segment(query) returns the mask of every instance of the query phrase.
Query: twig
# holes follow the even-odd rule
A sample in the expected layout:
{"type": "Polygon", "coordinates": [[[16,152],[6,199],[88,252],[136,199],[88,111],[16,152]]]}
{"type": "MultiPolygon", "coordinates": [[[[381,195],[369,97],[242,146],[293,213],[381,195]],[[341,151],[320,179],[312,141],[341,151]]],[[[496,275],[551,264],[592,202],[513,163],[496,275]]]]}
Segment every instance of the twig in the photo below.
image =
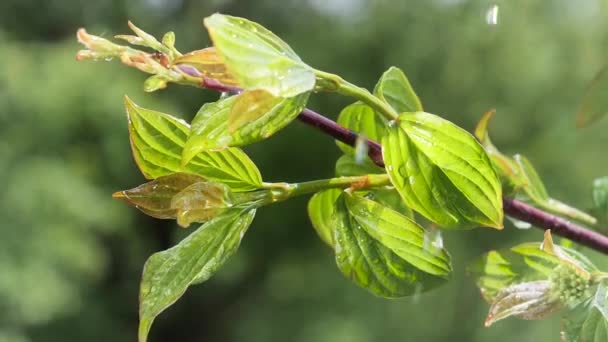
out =
{"type": "MultiPolygon", "coordinates": [[[[608,255],[608,237],[604,235],[573,223],[558,216],[546,212],[513,198],[503,197],[503,210],[507,215],[530,224],[535,227],[545,230],[550,229],[553,234],[563,237],[608,255]]],[[[357,133],[346,128],[318,113],[306,108],[298,116],[299,120],[319,130],[348,145],[355,146],[358,137],[357,133]]],[[[237,93],[243,90],[237,87],[228,86],[211,79],[203,77],[201,87],[222,92],[232,92],[237,93]]],[[[382,155],[382,146],[377,142],[367,139],[368,148],[368,154],[374,163],[381,167],[385,167],[382,155]]],[[[202,76],[195,68],[180,68],[183,72],[196,77],[202,76]]]]}

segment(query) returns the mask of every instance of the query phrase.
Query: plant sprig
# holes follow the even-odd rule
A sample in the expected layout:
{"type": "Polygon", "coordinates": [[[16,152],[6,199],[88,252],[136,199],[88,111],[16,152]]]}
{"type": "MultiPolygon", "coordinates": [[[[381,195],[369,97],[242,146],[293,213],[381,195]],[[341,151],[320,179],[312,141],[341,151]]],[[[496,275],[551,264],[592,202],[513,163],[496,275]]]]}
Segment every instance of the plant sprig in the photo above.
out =
{"type": "MultiPolygon", "coordinates": [[[[594,224],[595,218],[550,198],[531,164],[524,157],[506,158],[490,143],[487,132],[488,115],[483,118],[476,132],[478,140],[461,128],[437,115],[424,112],[419,99],[403,72],[394,66],[385,72],[372,92],[346,81],[339,76],[312,68],[303,62],[291,47],[263,26],[242,18],[214,14],[204,20],[214,47],[182,54],[175,47],[175,35],[170,31],[160,41],[129,22],[136,35],[116,36],[131,44],[148,48],[149,52],[117,44],[79,30],[77,39],[88,48],[77,53],[77,59],[119,59],[125,64],[151,74],[144,84],[144,91],[156,91],[173,83],[217,90],[230,93],[202,106],[190,125],[168,114],[142,108],[127,99],[126,104],[133,155],[143,175],[151,181],[136,188],[119,192],[114,195],[156,218],[174,219],[185,228],[195,222],[204,224],[172,249],[153,254],[145,264],[141,287],[139,340],[145,342],[155,317],[179,298],[189,286],[207,280],[235,253],[257,210],[266,205],[301,195],[314,193],[307,210],[318,236],[334,251],[339,270],[359,286],[378,296],[390,298],[406,296],[430,290],[448,280],[452,271],[451,261],[440,235],[421,226],[420,216],[444,229],[462,230],[483,226],[502,229],[504,209],[512,210],[514,202],[503,202],[503,190],[559,215],[594,224]],[[336,163],[336,177],[290,184],[263,182],[257,167],[240,148],[270,137],[297,117],[316,126],[348,145],[339,145],[344,154],[336,163]],[[358,100],[342,111],[338,120],[342,127],[305,108],[311,93],[319,91],[335,92],[358,100]],[[382,141],[383,149],[374,141],[382,141]]],[[[589,300],[587,289],[603,282],[606,274],[588,268],[579,255],[553,246],[550,236],[545,241],[542,259],[560,260],[566,269],[534,282],[493,282],[492,306],[487,324],[509,316],[540,318],[565,304],[573,310],[589,300]],[[581,279],[584,290],[567,298],[555,297],[555,287],[567,286],[569,279],[581,279]]],[[[574,319],[568,334],[579,327],[574,319]]]]}

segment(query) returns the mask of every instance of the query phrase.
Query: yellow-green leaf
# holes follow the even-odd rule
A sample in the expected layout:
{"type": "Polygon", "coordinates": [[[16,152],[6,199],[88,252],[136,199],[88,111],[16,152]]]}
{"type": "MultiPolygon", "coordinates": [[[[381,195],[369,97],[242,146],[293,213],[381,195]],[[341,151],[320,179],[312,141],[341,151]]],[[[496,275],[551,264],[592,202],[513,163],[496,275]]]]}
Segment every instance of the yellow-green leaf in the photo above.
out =
{"type": "Polygon", "coordinates": [[[229,71],[214,47],[210,47],[204,49],[193,51],[176,58],[173,64],[180,65],[189,65],[195,68],[205,76],[216,80],[227,85],[238,85],[238,81],[234,77],[229,71]]]}
{"type": "MultiPolygon", "coordinates": [[[[387,124],[381,116],[375,114],[374,110],[367,105],[361,102],[356,102],[342,109],[338,118],[337,123],[344,127],[356,132],[366,138],[379,142],[386,133],[387,124]]],[[[351,154],[355,154],[355,149],[352,147],[341,142],[337,141],[337,145],[344,153],[351,154]]]]}
{"type": "Polygon", "coordinates": [[[313,90],[316,78],[312,68],[305,64],[288,45],[270,31],[262,26],[246,19],[219,14],[214,14],[204,20],[205,25],[210,35],[214,45],[230,72],[238,81],[239,85],[245,89],[263,89],[278,97],[291,97],[313,90]]]}
{"type": "Polygon", "coordinates": [[[381,77],[374,90],[374,95],[385,101],[399,113],[406,112],[414,112],[423,111],[422,105],[418,97],[414,91],[409,81],[401,69],[394,67],[390,67],[381,77]]]}
{"type": "Polygon", "coordinates": [[[309,201],[308,206],[308,214],[314,228],[321,239],[324,242],[331,247],[334,247],[333,235],[334,237],[335,219],[334,214],[336,202],[342,191],[338,189],[328,189],[314,194],[309,201]]]}
{"type": "Polygon", "coordinates": [[[480,144],[467,132],[450,122],[435,115],[422,112],[401,114],[397,123],[389,127],[388,133],[383,140],[383,155],[388,173],[394,186],[404,199],[407,206],[433,221],[446,228],[464,229],[485,226],[503,228],[502,191],[500,182],[488,156],[480,144]]]}
{"type": "Polygon", "coordinates": [[[263,90],[246,91],[241,94],[203,105],[192,122],[192,131],[187,140],[183,156],[183,164],[189,161],[193,157],[202,151],[213,150],[220,150],[230,147],[244,146],[267,138],[283,128],[296,118],[305,106],[309,93],[300,94],[292,98],[278,98],[263,90]]]}
{"type": "Polygon", "coordinates": [[[133,103],[130,99],[126,98],[125,104],[129,121],[129,127],[132,150],[136,162],[144,176],[149,179],[153,179],[176,172],[183,172],[192,173],[227,185],[234,191],[245,191],[257,189],[262,186],[262,179],[258,169],[243,151],[237,148],[230,148],[217,152],[207,151],[196,154],[187,165],[182,166],[181,162],[183,150],[190,132],[190,126],[183,121],[166,114],[140,107],[133,103]]]}

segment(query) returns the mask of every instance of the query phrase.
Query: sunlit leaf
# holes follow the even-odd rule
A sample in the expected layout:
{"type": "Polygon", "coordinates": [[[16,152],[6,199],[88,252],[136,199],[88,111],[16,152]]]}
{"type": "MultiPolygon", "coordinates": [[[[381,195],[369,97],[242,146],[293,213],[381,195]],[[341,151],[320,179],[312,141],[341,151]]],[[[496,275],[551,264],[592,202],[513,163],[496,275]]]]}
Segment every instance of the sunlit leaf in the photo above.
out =
{"type": "Polygon", "coordinates": [[[145,109],[134,104],[130,99],[126,98],[125,103],[129,120],[129,127],[132,150],[136,163],[146,178],[151,179],[177,172],[193,173],[227,185],[234,191],[244,191],[253,190],[261,187],[262,182],[260,173],[255,165],[241,149],[231,148],[216,152],[207,151],[199,153],[185,166],[181,165],[182,154],[190,129],[188,124],[167,114],[145,109]]]}
{"type": "Polygon", "coordinates": [[[184,151],[182,163],[186,163],[202,151],[211,150],[219,150],[229,147],[244,146],[267,138],[283,128],[296,118],[306,104],[309,93],[301,94],[292,98],[277,98],[264,91],[256,90],[252,91],[246,91],[238,95],[222,99],[215,102],[203,105],[192,122],[192,131],[188,138],[184,151]]]}
{"type": "Polygon", "coordinates": [[[608,93],[608,76],[607,71],[608,67],[605,66],[596,74],[594,78],[589,84],[581,102],[579,110],[576,115],[576,123],[577,127],[582,128],[588,126],[597,121],[608,113],[608,96],[605,95],[608,93]]]}
{"type": "MultiPolygon", "coordinates": [[[[356,132],[366,138],[379,142],[386,133],[386,125],[383,118],[376,114],[372,108],[361,102],[356,102],[344,108],[340,113],[337,122],[342,126],[356,132]]],[[[337,142],[338,147],[345,153],[350,154],[354,154],[355,150],[353,147],[338,141],[337,142]]]]}
{"type": "Polygon", "coordinates": [[[334,230],[336,225],[334,213],[335,212],[336,202],[342,191],[338,189],[329,189],[317,193],[312,196],[308,204],[308,214],[314,228],[321,239],[324,242],[332,248],[334,245],[333,237],[334,235],[334,230]]]}
{"type": "Polygon", "coordinates": [[[468,133],[454,124],[435,115],[422,112],[401,114],[398,123],[390,127],[388,133],[382,141],[384,159],[387,171],[395,188],[399,191],[408,206],[442,227],[461,229],[473,228],[481,225],[502,229],[503,212],[502,207],[502,192],[500,183],[487,154],[479,143],[468,133]]]}
{"type": "Polygon", "coordinates": [[[210,278],[236,251],[244,234],[251,223],[255,214],[255,210],[240,208],[234,208],[208,222],[172,248],[152,255],[145,264],[140,289],[140,309],[139,342],[145,342],[154,319],[163,311],[177,301],[190,285],[203,282],[210,278]]]}
{"type": "Polygon", "coordinates": [[[500,320],[513,316],[523,319],[532,320],[542,319],[553,313],[561,308],[559,301],[551,293],[551,281],[531,281],[510,286],[501,290],[497,295],[490,309],[485,322],[486,327],[500,320]]]}
{"type": "Polygon", "coordinates": [[[214,45],[232,75],[237,79],[240,86],[246,89],[263,89],[278,97],[292,97],[305,92],[311,91],[314,87],[316,78],[312,69],[302,61],[288,45],[270,31],[258,24],[246,19],[219,14],[214,14],[204,19],[204,23],[210,35],[214,45]]]}
{"type": "Polygon", "coordinates": [[[206,222],[234,205],[230,190],[226,185],[220,183],[210,182],[197,182],[187,187],[174,196],[171,201],[171,207],[177,209],[177,221],[180,226],[185,227],[189,226],[192,222],[206,222]]]}
{"type": "Polygon", "coordinates": [[[414,214],[411,208],[407,207],[404,202],[400,195],[394,187],[383,187],[371,189],[367,191],[359,191],[357,192],[366,198],[379,203],[393,210],[410,219],[414,220],[414,214]]]}
{"type": "Polygon", "coordinates": [[[238,81],[230,74],[221,58],[214,47],[211,47],[194,51],[185,54],[175,59],[174,64],[179,65],[183,64],[192,66],[205,76],[216,80],[227,85],[238,85],[238,81]]]}
{"type": "Polygon", "coordinates": [[[423,110],[422,105],[419,99],[402,70],[396,67],[390,67],[381,77],[374,90],[374,94],[389,104],[399,113],[406,112],[417,112],[423,110]]]}
{"type": "Polygon", "coordinates": [[[343,193],[335,202],[334,210],[332,214],[336,261],[343,274],[358,285],[376,295],[390,298],[407,296],[429,290],[445,282],[451,273],[450,257],[442,247],[432,245],[424,246],[424,230],[414,222],[398,213],[375,202],[356,195],[343,193]]]}

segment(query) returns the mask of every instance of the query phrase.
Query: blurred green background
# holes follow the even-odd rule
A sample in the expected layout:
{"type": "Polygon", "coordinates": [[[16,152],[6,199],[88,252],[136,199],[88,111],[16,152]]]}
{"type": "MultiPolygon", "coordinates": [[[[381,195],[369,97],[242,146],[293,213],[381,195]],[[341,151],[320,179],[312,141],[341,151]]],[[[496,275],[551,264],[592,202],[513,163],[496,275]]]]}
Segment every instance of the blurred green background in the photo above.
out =
{"type": "MultiPolygon", "coordinates": [[[[127,20],[158,36],[171,29],[176,32],[178,49],[186,51],[208,46],[209,40],[202,27],[202,18],[216,11],[255,19],[281,36],[312,66],[339,74],[352,82],[371,88],[383,70],[393,65],[404,69],[429,112],[440,114],[470,130],[484,111],[495,107],[498,113],[490,129],[494,141],[504,152],[526,154],[538,168],[553,196],[584,208],[591,205],[591,180],[608,174],[606,120],[584,130],[574,129],[574,116],[589,81],[608,60],[608,0],[526,0],[492,1],[442,0],[397,1],[381,0],[172,0],[64,0],[60,1],[4,0],[0,2],[0,179],[4,182],[0,198],[0,342],[53,341],[134,341],[136,337],[138,284],[143,264],[151,253],[167,248],[187,234],[172,222],[151,219],[111,198],[111,193],[144,182],[131,158],[122,98],[126,93],[139,104],[190,119],[204,102],[216,98],[217,94],[173,85],[164,91],[146,95],[141,88],[145,75],[115,63],[75,62],[74,55],[79,48],[74,35],[79,26],[104,37],[127,32],[127,20]],[[488,25],[487,11],[497,5],[498,25],[488,25]]],[[[508,224],[504,232],[482,230],[443,234],[454,259],[455,277],[449,284],[419,297],[391,301],[373,297],[344,279],[337,269],[330,251],[319,241],[310,225],[305,212],[306,197],[260,210],[236,257],[209,282],[192,288],[180,301],[160,316],[152,330],[151,341],[493,341],[558,341],[559,318],[534,323],[510,319],[487,329],[482,326],[488,308],[463,270],[468,262],[488,249],[542,239],[540,230],[521,231],[508,224]]],[[[338,151],[331,139],[297,121],[271,139],[246,149],[267,181],[297,181],[330,176],[338,151]]],[[[349,99],[319,93],[308,106],[334,118],[349,99]]],[[[606,271],[608,258],[588,252],[606,271]]]]}

